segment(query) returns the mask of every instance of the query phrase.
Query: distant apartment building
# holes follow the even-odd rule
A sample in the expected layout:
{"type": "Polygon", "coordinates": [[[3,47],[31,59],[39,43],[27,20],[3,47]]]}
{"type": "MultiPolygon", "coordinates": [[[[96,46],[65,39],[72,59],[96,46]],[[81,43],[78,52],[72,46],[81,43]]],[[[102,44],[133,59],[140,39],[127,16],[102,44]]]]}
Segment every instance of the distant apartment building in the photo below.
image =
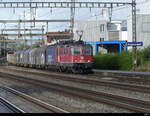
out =
{"type": "MultiPolygon", "coordinates": [[[[148,14],[137,14],[136,23],[137,23],[136,27],[137,35],[136,33],[137,37],[136,35],[137,42],[143,42],[143,46],[141,47],[136,47],[139,49],[143,49],[149,46],[150,44],[150,15],[148,14]]],[[[131,42],[132,42],[132,16],[129,16],[127,19],[128,32],[127,36],[128,34],[128,41],[131,42]]],[[[128,47],[128,49],[130,49],[133,47],[128,47]]]]}
{"type": "MultiPolygon", "coordinates": [[[[105,20],[100,20],[102,21],[76,21],[75,24],[74,32],[76,32],[76,30],[83,30],[83,35],[82,39],[86,41],[100,41],[100,39],[105,41],[114,40],[127,40],[127,31],[126,20],[122,21],[112,21],[111,23],[105,20]]],[[[78,37],[77,33],[75,33],[75,35],[74,39],[77,39],[78,37]]]]}

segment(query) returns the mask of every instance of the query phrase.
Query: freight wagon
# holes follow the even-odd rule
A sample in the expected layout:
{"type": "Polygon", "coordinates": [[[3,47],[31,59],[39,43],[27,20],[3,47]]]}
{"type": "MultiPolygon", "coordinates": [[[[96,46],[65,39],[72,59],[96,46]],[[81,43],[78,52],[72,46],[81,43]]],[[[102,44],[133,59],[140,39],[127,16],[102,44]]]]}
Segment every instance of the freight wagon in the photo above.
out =
{"type": "Polygon", "coordinates": [[[34,68],[47,69],[54,69],[60,72],[65,72],[82,73],[86,73],[91,72],[93,60],[93,49],[91,45],[87,45],[82,41],[68,41],[64,42],[60,42],[56,44],[47,46],[39,47],[40,48],[27,49],[23,51],[19,51],[15,52],[14,57],[14,62],[13,64],[18,66],[22,66],[34,68]]]}
{"type": "Polygon", "coordinates": [[[11,52],[11,51],[7,53],[7,59],[8,65],[11,65],[15,63],[14,58],[14,52],[11,52]]]}

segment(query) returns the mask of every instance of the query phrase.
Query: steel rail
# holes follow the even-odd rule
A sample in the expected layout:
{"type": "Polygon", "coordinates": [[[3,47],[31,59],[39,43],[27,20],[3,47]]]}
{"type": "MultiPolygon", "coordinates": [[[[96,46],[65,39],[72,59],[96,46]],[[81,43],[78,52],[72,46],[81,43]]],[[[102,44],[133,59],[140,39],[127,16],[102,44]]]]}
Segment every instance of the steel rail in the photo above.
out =
{"type": "Polygon", "coordinates": [[[14,113],[25,113],[25,112],[11,103],[7,100],[1,97],[0,98],[0,103],[4,104],[6,107],[14,113]]]}
{"type": "Polygon", "coordinates": [[[37,99],[25,94],[18,91],[9,87],[0,87],[1,88],[10,92],[22,98],[26,99],[26,100],[38,105],[48,110],[52,111],[56,113],[69,113],[69,112],[57,107],[50,104],[44,102],[38,99],[37,99]]]}
{"type": "Polygon", "coordinates": [[[81,79],[73,77],[69,77],[68,75],[68,77],[61,75],[47,74],[39,72],[34,72],[24,71],[26,70],[22,71],[23,70],[8,69],[10,70],[18,72],[22,72],[32,74],[34,74],[38,76],[40,75],[41,76],[45,76],[43,77],[58,79],[66,81],[77,82],[85,84],[88,84],[100,86],[107,86],[111,87],[116,88],[127,90],[130,90],[139,92],[146,93],[150,94],[150,87],[141,86],[129,84],[123,84],[115,82],[105,81],[99,80],[98,82],[97,80],[81,79]]]}
{"type": "Polygon", "coordinates": [[[122,108],[124,108],[133,111],[146,113],[150,113],[150,103],[149,101],[145,101],[137,99],[129,98],[121,96],[120,96],[109,94],[102,92],[98,92],[85,89],[78,88],[74,87],[67,86],[54,83],[48,82],[43,81],[39,80],[32,79],[21,76],[13,75],[12,74],[0,73],[0,78],[3,78],[4,80],[4,77],[8,79],[20,81],[34,85],[43,87],[48,89],[52,89],[58,91],[58,92],[62,92],[67,94],[84,98],[98,102],[109,104],[115,106],[122,108]]]}

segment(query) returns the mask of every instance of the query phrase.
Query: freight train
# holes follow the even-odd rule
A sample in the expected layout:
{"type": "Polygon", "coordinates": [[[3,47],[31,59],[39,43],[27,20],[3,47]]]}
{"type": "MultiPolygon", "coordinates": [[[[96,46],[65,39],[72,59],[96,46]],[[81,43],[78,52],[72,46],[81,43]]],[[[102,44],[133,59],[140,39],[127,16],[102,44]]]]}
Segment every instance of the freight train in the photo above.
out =
{"type": "Polygon", "coordinates": [[[92,68],[93,60],[93,49],[91,45],[86,44],[82,41],[75,41],[71,40],[73,41],[64,41],[57,43],[53,45],[45,46],[37,48],[22,50],[24,51],[19,51],[12,53],[13,52],[8,52],[7,57],[8,64],[12,64],[18,66],[26,67],[31,68],[49,69],[53,69],[58,71],[59,72],[63,72],[82,73],[90,73],[92,68]]]}

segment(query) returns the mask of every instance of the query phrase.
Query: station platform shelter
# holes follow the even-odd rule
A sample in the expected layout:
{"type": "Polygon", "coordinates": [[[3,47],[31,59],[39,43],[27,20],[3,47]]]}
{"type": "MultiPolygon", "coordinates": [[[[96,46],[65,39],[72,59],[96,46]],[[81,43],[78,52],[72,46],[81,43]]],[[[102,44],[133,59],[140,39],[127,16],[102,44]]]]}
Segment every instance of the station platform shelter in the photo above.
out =
{"type": "Polygon", "coordinates": [[[93,51],[95,55],[97,55],[99,51],[100,52],[102,49],[106,49],[107,51],[107,53],[121,53],[123,51],[127,51],[127,41],[99,41],[95,42],[86,42],[86,44],[91,44],[93,46],[94,50],[95,51],[93,51]]]}

